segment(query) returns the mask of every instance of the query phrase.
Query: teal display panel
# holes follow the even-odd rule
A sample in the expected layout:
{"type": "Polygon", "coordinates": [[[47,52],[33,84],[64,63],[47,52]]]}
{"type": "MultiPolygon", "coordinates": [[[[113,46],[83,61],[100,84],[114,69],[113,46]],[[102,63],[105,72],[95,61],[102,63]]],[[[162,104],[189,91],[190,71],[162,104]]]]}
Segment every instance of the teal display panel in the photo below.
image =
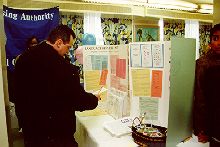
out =
{"type": "Polygon", "coordinates": [[[186,138],[192,135],[192,114],[193,92],[194,87],[195,67],[195,62],[196,44],[196,40],[187,38],[171,38],[171,59],[170,82],[170,97],[169,106],[168,129],[167,141],[166,146],[169,147],[176,147],[176,145],[186,138]]]}

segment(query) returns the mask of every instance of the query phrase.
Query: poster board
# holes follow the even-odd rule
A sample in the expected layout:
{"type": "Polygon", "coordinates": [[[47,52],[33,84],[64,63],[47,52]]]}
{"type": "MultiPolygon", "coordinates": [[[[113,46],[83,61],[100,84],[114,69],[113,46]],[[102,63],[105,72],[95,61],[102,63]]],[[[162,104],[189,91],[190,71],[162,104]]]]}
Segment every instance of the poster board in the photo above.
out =
{"type": "Polygon", "coordinates": [[[130,87],[131,107],[131,116],[134,117],[139,116],[146,112],[146,117],[145,119],[151,123],[162,126],[167,127],[168,123],[169,98],[169,75],[170,63],[169,65],[170,57],[170,49],[171,45],[170,41],[166,42],[155,41],[153,42],[136,42],[129,44],[129,83],[130,87]]]}
{"type": "Polygon", "coordinates": [[[140,116],[143,112],[147,112],[147,123],[151,123],[168,128],[167,146],[175,146],[182,140],[192,134],[191,123],[192,94],[194,78],[195,58],[195,39],[190,39],[177,38],[170,41],[138,42],[131,43],[128,47],[118,46],[85,46],[84,53],[84,71],[89,75],[84,75],[86,79],[91,78],[92,83],[85,79],[85,89],[90,92],[93,92],[100,88],[100,79],[102,71],[107,69],[108,71],[105,87],[109,90],[106,93],[106,98],[99,102],[98,108],[104,110],[115,118],[123,117],[130,113],[130,117],[135,117],[140,116]],[[170,71],[170,61],[173,68],[170,71]],[[127,64],[129,68],[124,69],[127,64]],[[172,48],[172,57],[171,54],[171,46],[172,48]],[[92,56],[100,56],[96,58],[92,56]]]}
{"type": "Polygon", "coordinates": [[[97,108],[102,110],[113,116],[115,119],[130,115],[129,114],[130,106],[130,102],[128,94],[128,45],[100,45],[98,46],[83,46],[83,58],[84,80],[84,86],[86,91],[93,93],[100,90],[103,87],[108,90],[101,94],[101,100],[100,100],[97,108]]]}
{"type": "Polygon", "coordinates": [[[192,135],[192,115],[193,93],[194,86],[195,70],[195,66],[196,40],[189,38],[171,38],[171,60],[170,83],[170,91],[169,114],[169,118],[167,142],[167,146],[175,146],[183,140],[188,137],[192,135]]]}

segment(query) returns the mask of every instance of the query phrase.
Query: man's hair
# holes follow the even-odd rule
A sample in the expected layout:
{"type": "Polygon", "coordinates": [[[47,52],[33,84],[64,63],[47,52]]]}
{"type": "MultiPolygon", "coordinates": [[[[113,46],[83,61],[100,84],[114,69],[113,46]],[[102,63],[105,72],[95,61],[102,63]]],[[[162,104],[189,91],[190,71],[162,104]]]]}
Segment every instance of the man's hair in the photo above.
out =
{"type": "Polygon", "coordinates": [[[47,41],[48,41],[53,44],[57,41],[55,40],[62,39],[63,42],[65,43],[69,43],[71,34],[74,40],[76,37],[76,36],[72,29],[71,29],[66,25],[60,25],[58,26],[51,31],[48,37],[47,41]]]}
{"type": "Polygon", "coordinates": [[[220,24],[218,24],[214,25],[214,26],[210,31],[210,41],[213,35],[216,31],[220,31],[220,24]]]}

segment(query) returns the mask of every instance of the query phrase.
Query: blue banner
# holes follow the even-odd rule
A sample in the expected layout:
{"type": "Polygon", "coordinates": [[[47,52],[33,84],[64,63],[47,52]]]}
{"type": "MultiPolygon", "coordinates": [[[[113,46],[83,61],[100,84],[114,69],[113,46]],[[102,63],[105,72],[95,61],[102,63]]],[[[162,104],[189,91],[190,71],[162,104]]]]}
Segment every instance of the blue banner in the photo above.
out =
{"type": "Polygon", "coordinates": [[[27,41],[30,37],[35,36],[40,41],[45,40],[52,29],[56,27],[59,23],[59,10],[57,7],[48,9],[38,10],[28,10],[14,9],[4,6],[3,5],[4,26],[6,37],[6,51],[7,65],[9,70],[13,70],[14,66],[14,61],[16,57],[17,56],[22,53],[26,48],[27,50],[27,41]]]}

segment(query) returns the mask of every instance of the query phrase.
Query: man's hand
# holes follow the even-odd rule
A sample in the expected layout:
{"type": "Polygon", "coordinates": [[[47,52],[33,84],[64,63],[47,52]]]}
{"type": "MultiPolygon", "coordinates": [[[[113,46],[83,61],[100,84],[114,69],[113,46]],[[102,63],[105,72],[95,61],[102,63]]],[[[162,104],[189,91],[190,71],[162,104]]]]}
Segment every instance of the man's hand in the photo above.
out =
{"type": "Polygon", "coordinates": [[[99,94],[95,94],[95,95],[99,101],[100,99],[101,101],[101,95],[99,94]]]}

